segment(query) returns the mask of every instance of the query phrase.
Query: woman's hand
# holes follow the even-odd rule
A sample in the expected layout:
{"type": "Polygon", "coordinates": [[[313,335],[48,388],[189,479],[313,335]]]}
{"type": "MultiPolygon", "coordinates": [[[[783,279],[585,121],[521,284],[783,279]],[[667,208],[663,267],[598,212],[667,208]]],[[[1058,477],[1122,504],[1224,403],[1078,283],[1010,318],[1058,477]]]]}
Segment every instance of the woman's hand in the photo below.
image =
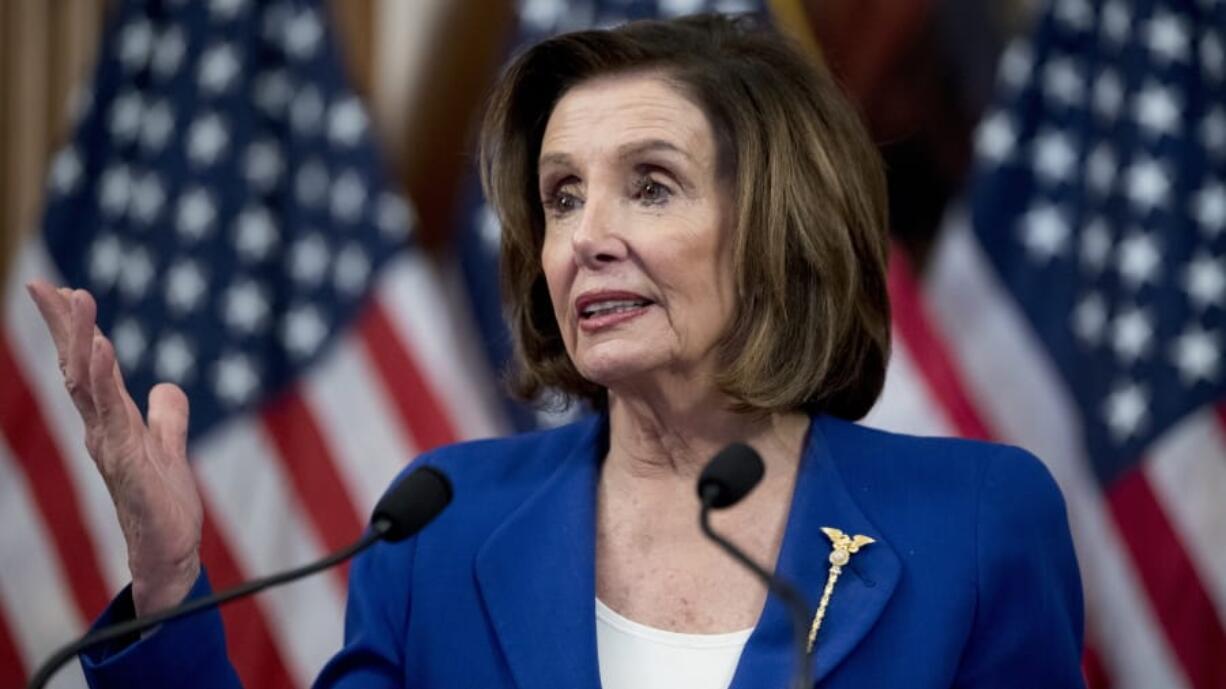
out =
{"type": "Polygon", "coordinates": [[[66,387],[84,423],[86,447],[108,487],[127,544],[135,613],[140,616],[180,603],[190,589],[200,570],[199,550],[203,515],[202,505],[186,455],[188,401],[183,391],[173,384],[159,384],[149,392],[147,425],[126,389],[111,343],[95,326],[96,304],[89,292],[59,288],[37,280],[27,287],[52,335],[66,387]]]}

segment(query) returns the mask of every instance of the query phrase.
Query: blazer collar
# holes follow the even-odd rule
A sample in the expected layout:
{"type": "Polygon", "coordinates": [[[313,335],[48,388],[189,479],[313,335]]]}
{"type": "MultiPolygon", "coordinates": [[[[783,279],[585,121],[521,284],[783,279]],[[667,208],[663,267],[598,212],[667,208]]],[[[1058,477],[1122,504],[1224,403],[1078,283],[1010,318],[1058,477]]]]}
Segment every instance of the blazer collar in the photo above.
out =
{"type": "MultiPolygon", "coordinates": [[[[492,623],[517,685],[522,689],[600,686],[595,635],[594,505],[598,465],[607,443],[605,418],[585,420],[580,439],[549,478],[491,535],[475,558],[476,577],[492,623]]],[[[892,548],[859,508],[842,482],[822,428],[827,421],[819,416],[811,422],[776,570],[808,598],[814,610],[827,578],[831,545],[820,527],[828,526],[877,539],[854,556],[835,587],[815,647],[813,683],[825,677],[851,652],[880,616],[900,577],[902,564],[892,548]]],[[[785,605],[771,595],[742,655],[730,689],[777,688],[787,686],[794,668],[791,617],[785,605]]]]}

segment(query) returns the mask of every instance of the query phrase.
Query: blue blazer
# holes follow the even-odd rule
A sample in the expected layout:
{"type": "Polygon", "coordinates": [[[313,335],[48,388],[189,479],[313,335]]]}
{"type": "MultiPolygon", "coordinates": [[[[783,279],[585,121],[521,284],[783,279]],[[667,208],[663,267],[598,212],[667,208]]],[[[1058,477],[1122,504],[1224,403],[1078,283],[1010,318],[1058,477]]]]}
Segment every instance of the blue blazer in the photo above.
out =
{"type": "MultiPolygon", "coordinates": [[[[1056,689],[1081,686],[1082,606],[1080,582],[1061,494],[1041,462],[1017,448],[968,441],[911,437],[876,431],[825,416],[811,422],[777,567],[815,606],[827,577],[830,544],[820,527],[828,526],[877,539],[854,556],[835,587],[816,645],[812,682],[828,689],[975,687],[1056,689]]],[[[557,430],[446,447],[418,459],[445,471],[454,481],[454,502],[421,535],[400,544],[379,544],[356,560],[351,575],[344,646],[319,676],[316,687],[362,689],[470,687],[536,689],[599,687],[594,604],[594,503],[599,464],[607,446],[607,420],[595,417],[557,430]]],[[[144,686],[213,689],[239,686],[225,653],[219,615],[212,613],[172,623],[128,646],[96,649],[82,660],[94,689],[144,686]]],[[[793,664],[791,619],[782,602],[770,597],[742,654],[732,689],[778,689],[787,686],[793,664]]],[[[99,622],[112,622],[126,606],[122,594],[99,622]]],[[[202,576],[192,596],[208,590],[202,576]]]]}

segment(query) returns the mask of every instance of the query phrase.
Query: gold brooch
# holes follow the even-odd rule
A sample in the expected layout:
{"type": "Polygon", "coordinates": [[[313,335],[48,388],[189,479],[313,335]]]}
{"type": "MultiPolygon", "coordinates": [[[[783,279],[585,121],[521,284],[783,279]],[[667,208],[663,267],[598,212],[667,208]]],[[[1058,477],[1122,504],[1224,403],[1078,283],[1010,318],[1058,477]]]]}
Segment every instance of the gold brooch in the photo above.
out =
{"type": "Polygon", "coordinates": [[[815,645],[815,641],[835,585],[842,572],[842,567],[849,563],[852,555],[858,553],[862,547],[875,542],[873,538],[861,535],[857,535],[850,537],[840,530],[832,527],[821,527],[822,532],[831,540],[833,548],[829,556],[830,567],[823,593],[809,632],[807,652],[812,653],[815,645]]]}

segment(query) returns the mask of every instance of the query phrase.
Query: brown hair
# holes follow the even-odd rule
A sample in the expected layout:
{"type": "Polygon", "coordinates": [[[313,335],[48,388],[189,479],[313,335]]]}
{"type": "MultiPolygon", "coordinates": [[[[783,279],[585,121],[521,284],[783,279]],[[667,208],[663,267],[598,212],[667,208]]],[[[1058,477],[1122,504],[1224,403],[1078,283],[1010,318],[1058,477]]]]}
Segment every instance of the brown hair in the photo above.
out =
{"type": "Polygon", "coordinates": [[[889,352],[890,322],[885,270],[887,253],[885,180],[879,155],[857,115],[824,68],[811,62],[779,35],[748,19],[706,15],[675,20],[634,22],[614,29],[576,32],[542,41],[516,57],[493,93],[481,133],[481,169],[485,193],[502,223],[502,288],[517,354],[510,382],[513,391],[531,400],[550,388],[604,406],[606,390],[582,378],[567,355],[554,316],[540,260],[545,220],[537,188],[537,160],[546,123],[555,104],[572,86],[595,77],[642,70],[658,71],[705,112],[716,135],[720,167],[731,172],[735,218],[733,248],[737,305],[719,350],[720,372],[716,383],[741,412],[819,411],[854,420],[867,413],[882,389],[889,352]]]}

